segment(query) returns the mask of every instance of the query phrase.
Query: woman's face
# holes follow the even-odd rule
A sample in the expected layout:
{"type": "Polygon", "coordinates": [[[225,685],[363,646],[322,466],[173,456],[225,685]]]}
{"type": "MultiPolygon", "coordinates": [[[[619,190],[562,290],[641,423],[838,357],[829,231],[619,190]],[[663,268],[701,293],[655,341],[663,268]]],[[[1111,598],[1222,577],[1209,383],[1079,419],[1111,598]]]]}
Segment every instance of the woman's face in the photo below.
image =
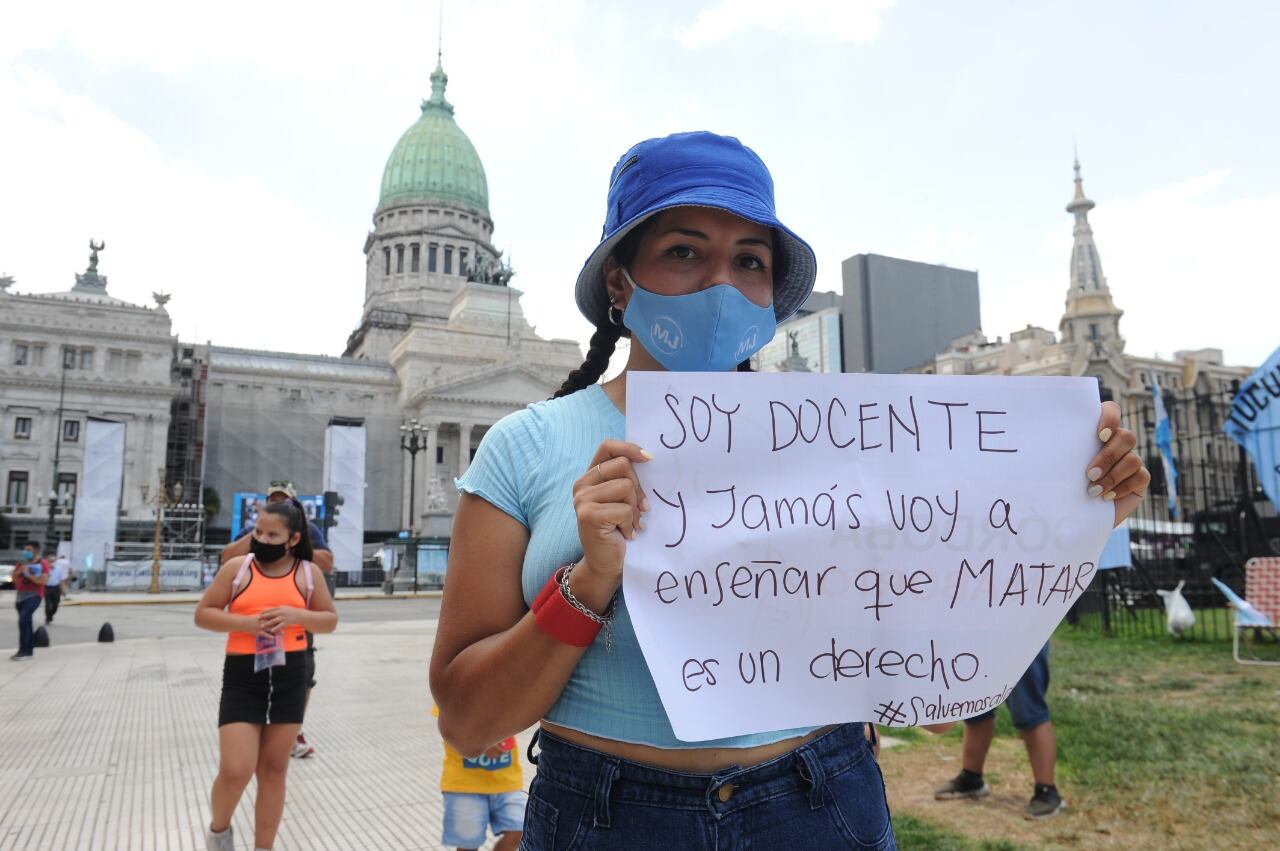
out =
{"type": "Polygon", "coordinates": [[[276,544],[283,543],[291,548],[297,545],[301,535],[291,532],[282,517],[264,512],[260,512],[257,518],[253,535],[255,539],[267,544],[276,544]]]}
{"type": "MultiPolygon", "coordinates": [[[[701,207],[678,207],[658,214],[641,239],[628,271],[639,286],[653,293],[666,296],[690,294],[720,284],[730,284],[757,306],[768,307],[773,301],[773,236],[770,228],[745,220],[725,211],[701,207]]],[[[616,258],[609,257],[606,266],[606,283],[611,299],[618,308],[624,309],[632,294],[616,258]]]]}

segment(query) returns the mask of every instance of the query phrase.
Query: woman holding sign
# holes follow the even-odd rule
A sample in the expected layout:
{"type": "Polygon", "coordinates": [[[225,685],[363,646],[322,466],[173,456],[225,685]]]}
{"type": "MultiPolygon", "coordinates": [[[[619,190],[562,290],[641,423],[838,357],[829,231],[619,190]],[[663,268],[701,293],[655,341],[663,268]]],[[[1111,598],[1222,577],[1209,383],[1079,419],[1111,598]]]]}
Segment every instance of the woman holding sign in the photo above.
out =
{"type": "MultiPolygon", "coordinates": [[[[555,397],[504,418],[488,432],[460,485],[446,590],[430,671],[444,739],[467,757],[540,721],[538,771],[528,801],[523,848],[753,848],[896,848],[879,769],[861,723],[787,730],[701,742],[676,739],[619,592],[627,543],[643,532],[648,503],[634,469],[653,456],[625,440],[625,373],[598,385],[620,336],[632,338],[626,370],[746,371],[746,362],[811,293],[817,268],[812,250],[775,216],[771,175],[757,155],[735,139],[702,132],[640,142],[620,159],[611,176],[604,236],[585,264],[575,288],[578,307],[596,327],[585,363],[571,374],[555,397]]],[[[1148,479],[1133,449],[1133,434],[1119,428],[1119,408],[1108,403],[1102,417],[1104,448],[1090,465],[1121,516],[1133,510],[1148,479]]]]}

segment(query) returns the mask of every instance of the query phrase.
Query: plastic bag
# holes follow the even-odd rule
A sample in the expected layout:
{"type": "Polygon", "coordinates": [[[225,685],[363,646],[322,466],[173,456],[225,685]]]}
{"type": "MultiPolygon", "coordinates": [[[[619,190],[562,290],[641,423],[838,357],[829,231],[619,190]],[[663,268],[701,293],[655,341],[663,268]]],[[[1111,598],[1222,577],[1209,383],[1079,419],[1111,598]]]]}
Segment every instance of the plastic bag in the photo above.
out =
{"type": "Polygon", "coordinates": [[[1196,618],[1194,613],[1189,604],[1181,592],[1186,580],[1181,580],[1173,591],[1156,590],[1156,593],[1162,597],[1166,609],[1167,621],[1167,628],[1170,635],[1180,636],[1194,626],[1196,618]]]}
{"type": "Polygon", "coordinates": [[[278,634],[268,637],[259,634],[256,638],[255,647],[254,672],[257,673],[272,667],[286,665],[286,658],[283,637],[278,634]]]}

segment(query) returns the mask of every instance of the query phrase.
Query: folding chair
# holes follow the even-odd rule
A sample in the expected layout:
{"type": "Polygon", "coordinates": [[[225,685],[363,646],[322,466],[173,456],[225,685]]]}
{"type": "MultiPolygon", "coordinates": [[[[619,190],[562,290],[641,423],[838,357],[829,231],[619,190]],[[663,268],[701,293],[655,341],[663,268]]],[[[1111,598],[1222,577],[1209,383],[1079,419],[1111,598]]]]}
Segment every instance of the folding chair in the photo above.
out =
{"type": "Polygon", "coordinates": [[[1243,599],[1215,577],[1212,581],[1224,595],[1234,610],[1233,641],[1233,658],[1240,664],[1280,666],[1280,660],[1245,659],[1240,656],[1240,637],[1243,630],[1254,629],[1257,636],[1265,631],[1275,643],[1280,644],[1275,625],[1280,622],[1280,558],[1255,558],[1248,561],[1245,568],[1246,578],[1245,595],[1243,599]]]}

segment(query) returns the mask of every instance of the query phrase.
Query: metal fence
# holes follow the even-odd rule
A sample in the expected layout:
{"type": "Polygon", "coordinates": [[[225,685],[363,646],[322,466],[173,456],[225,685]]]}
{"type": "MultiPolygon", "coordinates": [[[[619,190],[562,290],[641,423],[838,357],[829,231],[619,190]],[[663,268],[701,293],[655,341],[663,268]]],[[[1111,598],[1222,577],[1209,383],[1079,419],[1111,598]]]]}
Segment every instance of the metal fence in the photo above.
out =
{"type": "Polygon", "coordinates": [[[1261,490],[1248,456],[1222,431],[1236,388],[1215,393],[1161,391],[1171,422],[1177,474],[1177,514],[1170,512],[1171,500],[1155,438],[1155,408],[1150,396],[1129,398],[1123,424],[1138,434],[1137,450],[1154,476],[1147,496],[1130,520],[1132,569],[1103,570],[1067,617],[1077,627],[1098,629],[1109,635],[1154,637],[1167,635],[1164,602],[1155,590],[1171,590],[1183,581],[1182,593],[1196,614],[1196,624],[1180,637],[1191,640],[1230,640],[1233,620],[1222,594],[1209,581],[1214,577],[1244,596],[1244,564],[1252,556],[1280,555],[1280,518],[1261,490]]]}

